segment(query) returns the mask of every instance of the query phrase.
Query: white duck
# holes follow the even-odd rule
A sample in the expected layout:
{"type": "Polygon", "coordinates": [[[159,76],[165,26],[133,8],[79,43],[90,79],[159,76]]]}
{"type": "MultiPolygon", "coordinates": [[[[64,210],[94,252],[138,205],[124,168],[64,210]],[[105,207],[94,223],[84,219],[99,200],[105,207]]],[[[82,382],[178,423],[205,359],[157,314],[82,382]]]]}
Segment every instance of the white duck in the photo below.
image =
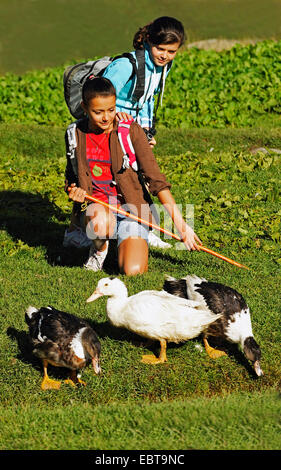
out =
{"type": "Polygon", "coordinates": [[[116,326],[125,328],[141,336],[160,342],[161,349],[159,359],[152,355],[146,355],[142,357],[142,362],[153,364],[163,363],[167,361],[166,350],[167,342],[173,342],[178,343],[196,337],[213,322],[221,316],[197,307],[199,303],[195,301],[180,298],[163,291],[149,290],[143,291],[135,295],[128,297],[127,289],[124,283],[117,278],[103,278],[98,283],[95,291],[86,301],[91,302],[102,296],[109,296],[107,303],[107,315],[111,323],[116,326]]]}
{"type": "Polygon", "coordinates": [[[230,342],[239,344],[244,352],[245,356],[253,363],[254,369],[258,376],[262,376],[263,372],[260,367],[261,350],[254,338],[252,328],[250,312],[248,305],[242,295],[234,289],[219,283],[208,281],[195,275],[189,275],[180,279],[167,276],[163,287],[165,291],[182,298],[189,299],[199,302],[199,308],[215,314],[221,314],[219,318],[205,329],[203,333],[203,339],[206,351],[211,358],[216,358],[226,354],[222,351],[212,348],[207,341],[208,336],[218,337],[230,342]]]}

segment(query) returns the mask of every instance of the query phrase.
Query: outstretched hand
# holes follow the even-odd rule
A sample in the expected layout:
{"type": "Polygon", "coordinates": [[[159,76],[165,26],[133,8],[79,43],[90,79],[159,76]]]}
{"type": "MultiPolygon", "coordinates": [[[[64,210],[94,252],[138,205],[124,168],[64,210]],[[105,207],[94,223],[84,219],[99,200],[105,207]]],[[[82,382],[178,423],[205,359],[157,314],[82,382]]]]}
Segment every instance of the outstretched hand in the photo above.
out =
{"type": "Polygon", "coordinates": [[[183,231],[182,236],[182,240],[186,247],[189,251],[196,251],[194,250],[200,251],[200,245],[202,245],[201,241],[197,235],[190,226],[186,224],[185,230],[183,231]]]}

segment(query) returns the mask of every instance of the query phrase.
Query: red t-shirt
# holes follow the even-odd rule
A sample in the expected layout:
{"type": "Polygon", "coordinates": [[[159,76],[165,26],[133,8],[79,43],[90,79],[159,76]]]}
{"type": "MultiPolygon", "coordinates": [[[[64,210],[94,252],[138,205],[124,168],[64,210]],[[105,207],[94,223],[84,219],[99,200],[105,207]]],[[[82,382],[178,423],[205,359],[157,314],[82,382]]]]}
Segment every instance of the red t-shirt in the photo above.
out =
{"type": "Polygon", "coordinates": [[[116,186],[113,182],[111,167],[111,159],[109,147],[109,134],[101,133],[103,134],[86,133],[86,154],[91,173],[93,189],[93,196],[107,203],[115,205],[122,203],[118,194],[116,186]]]}

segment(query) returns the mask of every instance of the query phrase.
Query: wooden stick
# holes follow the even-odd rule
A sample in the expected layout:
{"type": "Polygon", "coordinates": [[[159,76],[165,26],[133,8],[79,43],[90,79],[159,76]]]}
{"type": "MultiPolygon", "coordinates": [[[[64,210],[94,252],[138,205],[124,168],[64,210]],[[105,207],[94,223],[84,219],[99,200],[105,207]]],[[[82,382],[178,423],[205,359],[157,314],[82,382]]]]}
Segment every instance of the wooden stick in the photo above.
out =
{"type": "MultiPolygon", "coordinates": [[[[182,242],[182,239],[177,235],[159,226],[138,217],[137,216],[122,209],[102,201],[90,195],[86,194],[85,199],[89,200],[96,203],[100,204],[114,211],[132,219],[138,222],[142,223],[163,233],[168,235],[177,240],[182,242]]],[[[231,264],[241,268],[250,269],[246,266],[241,264],[202,245],[197,245],[199,249],[207,253],[217,257],[231,264]]],[[[70,191],[72,188],[67,189],[70,191]]]]}
{"type": "Polygon", "coordinates": [[[198,245],[199,249],[217,257],[229,263],[241,268],[249,269],[251,269],[246,266],[228,258],[208,248],[201,245],[198,245]]]}

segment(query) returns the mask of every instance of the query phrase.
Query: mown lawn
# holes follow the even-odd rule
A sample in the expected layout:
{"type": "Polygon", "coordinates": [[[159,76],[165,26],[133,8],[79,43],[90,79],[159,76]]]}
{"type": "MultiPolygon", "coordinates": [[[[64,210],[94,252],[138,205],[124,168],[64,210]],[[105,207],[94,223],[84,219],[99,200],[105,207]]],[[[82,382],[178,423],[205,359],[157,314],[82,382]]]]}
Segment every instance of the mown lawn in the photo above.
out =
{"type": "MultiPolygon", "coordinates": [[[[214,361],[210,359],[202,348],[201,338],[168,347],[168,364],[154,367],[140,363],[140,357],[148,346],[142,338],[109,325],[105,313],[106,298],[86,305],[87,298],[104,275],[118,275],[114,262],[107,262],[106,272],[94,273],[83,270],[82,263],[87,254],[62,249],[62,237],[69,220],[71,206],[63,192],[64,154],[63,129],[2,124],[0,128],[1,180],[1,232],[0,312],[1,370],[0,380],[2,449],[256,449],[280,449],[280,345],[280,186],[279,182],[280,156],[276,151],[250,153],[250,148],[257,146],[277,149],[281,147],[281,129],[232,129],[175,131],[160,129],[158,135],[157,160],[173,185],[172,190],[178,204],[194,204],[195,229],[205,245],[248,266],[251,270],[242,270],[204,253],[191,253],[174,248],[166,252],[151,249],[148,274],[132,278],[120,277],[126,283],[130,295],[146,289],[161,289],[165,272],[178,277],[191,273],[230,285],[242,293],[250,305],[255,336],[262,349],[262,367],[265,377],[255,378],[251,366],[237,348],[227,346],[228,356],[214,361]],[[86,318],[95,328],[102,344],[102,375],[98,378],[89,367],[83,374],[87,387],[74,389],[65,385],[58,391],[41,392],[42,369],[40,362],[30,354],[24,312],[28,305],[40,306],[51,305],[86,318]]],[[[50,377],[64,379],[68,371],[50,368],[50,377]]],[[[158,344],[151,348],[157,352],[158,344]]]]}

